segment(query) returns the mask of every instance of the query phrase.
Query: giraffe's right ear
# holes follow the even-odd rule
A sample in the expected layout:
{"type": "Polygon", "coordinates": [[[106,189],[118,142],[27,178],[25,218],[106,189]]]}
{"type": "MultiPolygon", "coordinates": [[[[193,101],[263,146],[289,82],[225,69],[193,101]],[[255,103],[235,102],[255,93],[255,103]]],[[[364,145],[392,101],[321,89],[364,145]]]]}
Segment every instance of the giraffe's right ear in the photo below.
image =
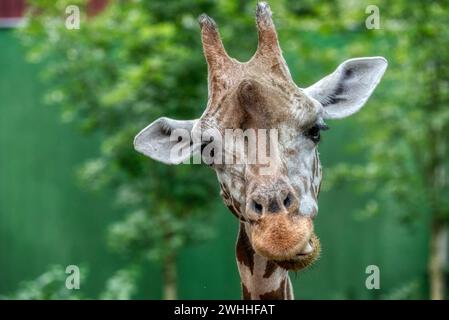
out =
{"type": "Polygon", "coordinates": [[[346,60],[332,73],[311,86],[305,89],[306,93],[321,103],[324,108],[323,119],[333,119],[344,118],[360,110],[368,99],[381,79],[386,69],[388,64],[386,59],[382,57],[367,57],[346,60]]]}
{"type": "Polygon", "coordinates": [[[189,159],[192,155],[194,151],[191,136],[192,129],[198,120],[176,120],[164,117],[158,119],[149,125],[137,134],[134,140],[134,146],[135,150],[155,160],[168,164],[179,164],[189,159]]]}

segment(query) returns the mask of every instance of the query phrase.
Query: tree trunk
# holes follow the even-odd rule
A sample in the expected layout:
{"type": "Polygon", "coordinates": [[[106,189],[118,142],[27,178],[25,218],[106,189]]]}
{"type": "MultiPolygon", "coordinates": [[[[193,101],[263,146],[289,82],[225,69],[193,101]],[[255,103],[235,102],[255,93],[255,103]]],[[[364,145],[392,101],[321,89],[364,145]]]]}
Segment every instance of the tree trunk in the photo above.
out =
{"type": "Polygon", "coordinates": [[[443,300],[445,297],[445,274],[446,270],[448,245],[447,232],[447,227],[441,222],[433,220],[431,231],[429,262],[428,267],[430,286],[430,298],[433,300],[443,300]]]}
{"type": "Polygon", "coordinates": [[[162,268],[163,270],[163,300],[177,300],[177,285],[176,262],[176,255],[169,255],[164,259],[162,268]]]}

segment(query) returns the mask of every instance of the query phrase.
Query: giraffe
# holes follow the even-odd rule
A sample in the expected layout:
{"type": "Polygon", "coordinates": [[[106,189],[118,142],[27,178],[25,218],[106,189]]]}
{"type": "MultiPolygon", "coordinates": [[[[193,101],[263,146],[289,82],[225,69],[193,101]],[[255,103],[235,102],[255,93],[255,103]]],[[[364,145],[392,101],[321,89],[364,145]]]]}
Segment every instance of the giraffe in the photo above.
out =
{"type": "MultiPolygon", "coordinates": [[[[204,14],[199,17],[203,49],[208,68],[208,95],[207,106],[200,118],[192,120],[179,120],[163,117],[156,120],[135,136],[134,146],[137,151],[153,159],[168,164],[180,164],[194,157],[212,156],[214,160],[230,154],[231,162],[213,161],[209,164],[216,173],[224,203],[239,220],[239,231],[236,246],[236,259],[241,281],[242,299],[294,299],[289,272],[301,270],[312,264],[320,255],[320,242],[314,231],[314,219],[318,211],[318,195],[320,191],[322,172],[318,151],[321,130],[329,129],[324,120],[345,118],[359,111],[377,86],[387,67],[387,61],[382,57],[352,58],[340,64],[335,71],[307,88],[300,88],[295,84],[282,54],[269,5],[263,1],[256,5],[256,22],[258,33],[258,44],[256,52],[248,62],[240,62],[228,56],[222,43],[217,25],[213,19],[204,14]],[[259,130],[269,129],[277,134],[268,138],[270,152],[269,163],[249,162],[250,139],[239,139],[231,148],[225,143],[222,152],[211,152],[209,146],[229,129],[239,132],[250,129],[259,130]],[[179,134],[180,130],[187,133],[189,138],[196,136],[200,139],[184,139],[179,134]],[[209,130],[219,133],[212,138],[203,134],[209,130]],[[172,152],[180,144],[187,152],[172,152]]],[[[265,132],[256,138],[256,142],[267,136],[265,132]]]]}

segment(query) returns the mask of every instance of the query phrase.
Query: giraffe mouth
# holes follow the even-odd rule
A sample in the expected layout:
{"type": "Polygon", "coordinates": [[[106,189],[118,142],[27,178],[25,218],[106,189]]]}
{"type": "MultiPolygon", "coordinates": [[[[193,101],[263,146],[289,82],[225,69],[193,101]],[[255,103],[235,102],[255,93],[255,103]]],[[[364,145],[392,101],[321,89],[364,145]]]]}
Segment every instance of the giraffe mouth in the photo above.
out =
{"type": "Polygon", "coordinates": [[[314,233],[311,238],[307,243],[305,247],[293,258],[288,260],[275,261],[279,266],[287,270],[298,271],[306,268],[314,263],[318,258],[320,254],[321,249],[320,242],[318,238],[314,233]]]}
{"type": "Polygon", "coordinates": [[[295,255],[298,257],[304,257],[309,255],[313,253],[314,250],[312,241],[310,240],[309,240],[302,250],[297,254],[295,255]]]}

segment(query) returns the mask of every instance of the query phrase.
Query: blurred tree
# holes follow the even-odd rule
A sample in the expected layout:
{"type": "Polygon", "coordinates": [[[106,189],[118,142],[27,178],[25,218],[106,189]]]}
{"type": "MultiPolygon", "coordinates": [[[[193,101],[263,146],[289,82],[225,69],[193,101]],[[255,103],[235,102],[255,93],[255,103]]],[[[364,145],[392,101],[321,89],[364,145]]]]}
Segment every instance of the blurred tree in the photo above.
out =
{"type": "MultiPolygon", "coordinates": [[[[200,1],[192,8],[189,1],[172,2],[160,1],[126,1],[112,2],[101,15],[90,18],[83,16],[80,30],[66,30],[64,22],[65,8],[69,5],[79,5],[81,12],[85,12],[85,1],[55,1],[35,0],[29,12],[29,23],[22,33],[23,40],[30,45],[29,57],[34,61],[46,61],[46,76],[52,88],[47,97],[50,103],[63,106],[63,120],[78,123],[87,133],[99,136],[102,141],[100,156],[86,163],[80,171],[80,175],[87,186],[98,189],[113,186],[117,192],[117,200],[127,213],[126,218],[110,227],[109,240],[112,247],[130,258],[131,264],[144,258],[161,263],[164,286],[163,298],[176,299],[176,258],[180,249],[186,245],[206,239],[212,234],[209,207],[215,200],[213,173],[199,166],[186,166],[168,167],[145,158],[135,152],[132,143],[134,135],[159,116],[166,115],[177,118],[192,118],[200,114],[205,96],[205,64],[202,58],[195,15],[211,7],[210,1],[200,1]]],[[[115,283],[135,279],[127,273],[117,273],[108,286],[116,287],[115,283]]],[[[131,287],[125,294],[114,294],[120,297],[128,297],[133,291],[131,287]]]]}
{"type": "MultiPolygon", "coordinates": [[[[65,267],[58,265],[52,265],[47,271],[30,281],[22,282],[14,293],[6,296],[0,296],[0,300],[5,299],[28,300],[71,300],[85,299],[90,298],[85,295],[82,289],[71,289],[67,288],[67,280],[68,274],[65,267]]],[[[127,268],[119,270],[107,281],[104,289],[99,297],[100,299],[113,300],[124,300],[131,299],[132,294],[137,290],[136,279],[138,275],[138,266],[131,265],[127,268]]],[[[85,266],[81,266],[81,279],[84,281],[87,277],[88,273],[85,266]]]]}
{"type": "Polygon", "coordinates": [[[137,270],[135,266],[132,266],[126,269],[119,270],[107,281],[105,290],[100,297],[101,299],[112,300],[130,300],[137,287],[136,282],[136,278],[138,274],[137,270]]]}
{"type": "MultiPolygon", "coordinates": [[[[449,162],[448,138],[449,134],[449,53],[440,49],[449,46],[449,33],[446,26],[449,18],[449,2],[436,0],[424,2],[420,1],[379,1],[382,26],[382,30],[361,31],[367,36],[371,35],[377,48],[388,47],[390,64],[386,79],[389,89],[376,108],[367,108],[360,116],[366,130],[358,141],[359,146],[366,151],[367,159],[363,165],[355,166],[341,165],[333,169],[333,178],[353,179],[360,182],[363,190],[371,193],[374,197],[366,206],[365,214],[369,216],[380,211],[397,212],[402,220],[407,224],[428,223],[430,231],[430,239],[428,268],[431,299],[444,299],[447,269],[449,209],[449,189],[447,173],[449,162]]],[[[353,17],[362,12],[354,7],[346,7],[345,17],[353,17]]],[[[353,46],[352,51],[357,52],[359,48],[353,46]]]]}
{"type": "MultiPolygon", "coordinates": [[[[0,299],[35,300],[75,300],[82,299],[83,295],[76,290],[69,290],[65,287],[67,275],[65,272],[65,268],[59,265],[55,265],[50,267],[47,271],[39,276],[34,280],[21,283],[18,290],[12,294],[4,297],[0,296],[0,299]]],[[[85,272],[81,272],[81,278],[86,277],[85,272]]]]}

